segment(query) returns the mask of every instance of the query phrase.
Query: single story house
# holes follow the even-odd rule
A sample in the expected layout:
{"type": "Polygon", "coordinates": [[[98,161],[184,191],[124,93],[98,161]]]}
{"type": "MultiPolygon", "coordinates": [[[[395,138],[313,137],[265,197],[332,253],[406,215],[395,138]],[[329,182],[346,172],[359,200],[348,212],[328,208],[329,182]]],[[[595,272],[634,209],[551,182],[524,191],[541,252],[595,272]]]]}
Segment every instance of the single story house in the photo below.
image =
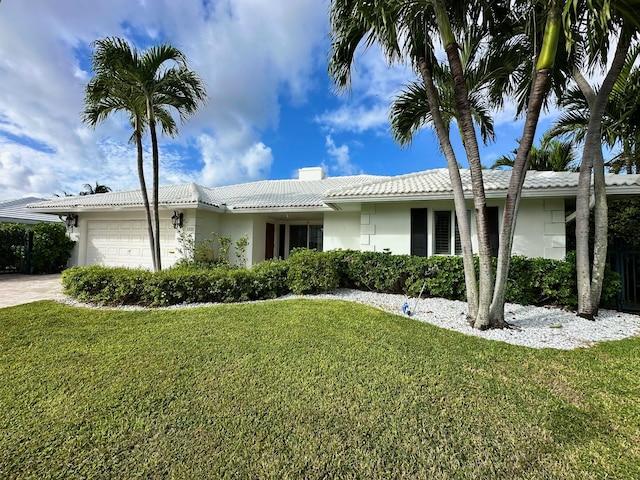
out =
{"type": "Polygon", "coordinates": [[[45,213],[39,213],[31,209],[27,208],[27,205],[46,200],[45,199],[34,197],[27,197],[23,198],[10,200],[0,200],[0,223],[16,223],[29,225],[33,225],[40,222],[51,223],[61,223],[62,221],[59,216],[45,213]]]}
{"type": "MultiPolygon", "coordinates": [[[[247,263],[251,265],[270,258],[286,258],[294,247],[306,247],[320,250],[343,249],[378,251],[426,256],[437,255],[457,255],[460,251],[454,212],[453,194],[447,169],[437,169],[391,177],[366,175],[326,177],[320,167],[300,169],[298,179],[262,181],[212,188],[192,183],[160,187],[161,253],[164,268],[174,264],[180,257],[180,236],[183,231],[199,242],[215,234],[231,237],[233,243],[244,234],[248,235],[247,263]]],[[[70,264],[75,265],[105,265],[150,268],[151,262],[146,224],[141,195],[139,190],[83,196],[61,197],[29,205],[32,211],[66,216],[70,235],[77,243],[70,264]]],[[[565,225],[574,208],[578,182],[578,173],[529,171],[525,180],[512,253],[526,256],[562,259],[566,253],[565,225]]],[[[511,171],[504,170],[485,170],[484,178],[495,250],[511,171]]],[[[640,175],[606,174],[607,190],[609,196],[640,194],[640,175]]],[[[461,170],[474,240],[475,225],[469,170],[461,170]]]]}

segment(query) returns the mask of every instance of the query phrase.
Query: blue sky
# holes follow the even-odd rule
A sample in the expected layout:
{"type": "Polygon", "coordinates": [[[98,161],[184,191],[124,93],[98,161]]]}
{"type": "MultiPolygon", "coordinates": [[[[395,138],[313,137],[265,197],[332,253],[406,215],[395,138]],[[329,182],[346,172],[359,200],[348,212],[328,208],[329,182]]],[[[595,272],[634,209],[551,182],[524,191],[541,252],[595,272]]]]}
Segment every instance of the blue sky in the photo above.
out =
{"type": "MultiPolygon", "coordinates": [[[[446,166],[433,133],[427,128],[416,137],[411,148],[402,149],[391,139],[387,117],[389,105],[403,84],[415,79],[410,69],[400,66],[389,68],[376,49],[361,52],[356,61],[351,94],[337,95],[327,74],[329,1],[307,0],[111,0],[107,2],[88,2],[81,0],[4,0],[0,5],[0,199],[79,192],[85,183],[101,183],[118,190],[138,188],[134,149],[127,142],[131,133],[124,116],[115,116],[92,131],[80,122],[85,86],[90,76],[91,41],[108,36],[122,36],[141,48],[168,40],[185,53],[192,69],[201,75],[207,84],[208,103],[190,122],[180,127],[180,138],[161,140],[161,184],[192,182],[213,186],[265,179],[295,178],[298,168],[322,165],[331,176],[363,173],[393,175],[446,166]]],[[[484,165],[513,150],[521,133],[522,121],[515,121],[510,107],[496,114],[497,141],[481,150],[484,165]]],[[[549,126],[550,115],[540,124],[540,133],[549,126]]],[[[454,134],[461,164],[467,165],[454,134]]]]}

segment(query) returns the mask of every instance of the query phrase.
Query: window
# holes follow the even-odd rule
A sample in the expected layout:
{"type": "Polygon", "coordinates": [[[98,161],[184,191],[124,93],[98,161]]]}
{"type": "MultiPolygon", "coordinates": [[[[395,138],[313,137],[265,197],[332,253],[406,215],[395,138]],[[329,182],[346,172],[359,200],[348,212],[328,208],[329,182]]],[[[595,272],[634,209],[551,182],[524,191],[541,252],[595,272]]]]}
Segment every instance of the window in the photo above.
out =
{"type": "Polygon", "coordinates": [[[323,248],[323,225],[289,225],[289,252],[295,248],[305,248],[314,249],[321,252],[323,248]]]}
{"type": "Polygon", "coordinates": [[[451,223],[452,211],[436,211],[434,214],[434,254],[438,255],[441,254],[447,255],[451,254],[451,223]]]}
{"type": "Polygon", "coordinates": [[[417,209],[411,209],[411,235],[410,233],[411,240],[410,251],[411,255],[427,257],[427,208],[419,208],[417,209]]]}

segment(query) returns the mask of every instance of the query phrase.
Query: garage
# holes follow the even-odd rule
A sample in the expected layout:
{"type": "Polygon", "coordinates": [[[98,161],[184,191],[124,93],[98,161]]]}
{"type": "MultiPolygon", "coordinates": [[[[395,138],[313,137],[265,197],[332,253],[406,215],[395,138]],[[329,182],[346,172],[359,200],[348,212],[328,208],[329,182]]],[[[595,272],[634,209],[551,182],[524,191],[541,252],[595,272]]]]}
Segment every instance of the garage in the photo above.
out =
{"type": "MultiPolygon", "coordinates": [[[[132,268],[142,267],[150,269],[153,265],[147,231],[146,221],[142,219],[136,220],[89,220],[87,226],[87,238],[86,265],[122,266],[132,268]]],[[[164,263],[172,264],[175,260],[175,232],[168,222],[161,222],[160,226],[161,242],[161,256],[164,263]]]]}

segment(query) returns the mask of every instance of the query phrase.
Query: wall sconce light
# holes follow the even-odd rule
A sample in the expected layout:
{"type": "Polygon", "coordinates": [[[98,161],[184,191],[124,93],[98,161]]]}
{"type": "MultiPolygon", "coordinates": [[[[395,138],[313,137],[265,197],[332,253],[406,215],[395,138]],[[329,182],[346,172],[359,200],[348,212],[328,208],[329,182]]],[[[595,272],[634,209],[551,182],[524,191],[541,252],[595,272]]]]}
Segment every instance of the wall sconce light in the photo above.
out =
{"type": "Polygon", "coordinates": [[[183,214],[182,212],[174,211],[172,217],[171,216],[172,224],[174,229],[181,228],[182,228],[183,224],[183,214]]]}
{"type": "Polygon", "coordinates": [[[78,226],[78,216],[72,213],[66,215],[65,221],[67,228],[76,227],[78,226]]]}

